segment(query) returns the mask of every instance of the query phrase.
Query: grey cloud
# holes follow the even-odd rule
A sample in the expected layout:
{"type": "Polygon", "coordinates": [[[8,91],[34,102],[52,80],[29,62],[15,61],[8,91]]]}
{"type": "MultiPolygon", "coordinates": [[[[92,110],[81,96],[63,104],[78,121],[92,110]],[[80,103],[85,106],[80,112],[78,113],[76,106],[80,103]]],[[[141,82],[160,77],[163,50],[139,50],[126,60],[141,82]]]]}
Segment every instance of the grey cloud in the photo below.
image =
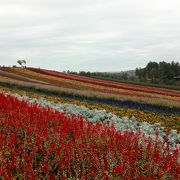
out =
{"type": "Polygon", "coordinates": [[[16,59],[20,58],[27,59],[28,65],[51,69],[64,70],[73,70],[77,71],[81,70],[98,71],[117,71],[127,69],[132,69],[138,66],[144,66],[150,60],[165,60],[169,61],[174,60],[178,61],[180,56],[180,10],[180,4],[179,0],[153,0],[149,1],[139,0],[128,0],[124,1],[118,0],[60,0],[18,0],[14,1],[10,0],[0,0],[0,64],[12,65],[16,63],[16,59]]]}

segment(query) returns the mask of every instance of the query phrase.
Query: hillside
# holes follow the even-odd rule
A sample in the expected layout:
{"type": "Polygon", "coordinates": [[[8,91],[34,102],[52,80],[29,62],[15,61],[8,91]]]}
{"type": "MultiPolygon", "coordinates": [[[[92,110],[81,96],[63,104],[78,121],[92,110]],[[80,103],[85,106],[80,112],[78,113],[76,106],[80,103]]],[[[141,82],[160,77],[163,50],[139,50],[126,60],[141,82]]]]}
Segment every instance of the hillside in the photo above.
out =
{"type": "Polygon", "coordinates": [[[142,179],[163,178],[169,177],[175,179],[178,177],[180,138],[179,134],[180,130],[180,91],[167,89],[115,82],[59,72],[50,70],[33,68],[16,68],[0,67],[0,135],[1,139],[0,150],[0,174],[4,179],[17,177],[21,179],[22,175],[26,179],[30,178],[33,179],[43,178],[52,179],[85,178],[110,179],[115,178],[120,179],[121,177],[125,179],[137,177],[142,179]]]}
{"type": "MultiPolygon", "coordinates": [[[[143,120],[143,115],[150,122],[152,121],[151,117],[153,113],[159,113],[164,115],[162,116],[174,116],[174,122],[172,126],[179,126],[176,119],[179,118],[180,110],[180,91],[151,87],[137,85],[131,84],[114,82],[105,80],[102,80],[70,74],[49,70],[44,69],[28,68],[10,68],[6,67],[4,68],[0,68],[0,78],[1,76],[0,84],[1,86],[8,87],[15,89],[24,90],[29,92],[33,92],[40,93],[45,95],[54,96],[58,96],[58,97],[76,101],[79,101],[79,104],[86,103],[102,104],[107,105],[107,110],[112,105],[112,109],[119,108],[118,115],[123,116],[121,113],[126,114],[130,117],[134,116],[136,118],[143,120]],[[138,113],[131,112],[138,109],[138,111],[144,114],[138,113]],[[148,113],[143,113],[143,112],[147,111],[148,113]]],[[[166,120],[162,118],[162,123],[166,125],[166,120]]]]}

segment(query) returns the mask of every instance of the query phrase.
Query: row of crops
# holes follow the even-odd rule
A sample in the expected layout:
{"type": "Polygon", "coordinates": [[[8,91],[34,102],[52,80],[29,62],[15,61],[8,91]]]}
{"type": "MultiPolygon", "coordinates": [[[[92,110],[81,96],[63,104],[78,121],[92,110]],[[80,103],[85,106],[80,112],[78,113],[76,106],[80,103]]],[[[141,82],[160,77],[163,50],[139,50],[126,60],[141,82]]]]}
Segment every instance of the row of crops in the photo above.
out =
{"type": "Polygon", "coordinates": [[[179,91],[140,86],[122,83],[111,82],[62,73],[54,71],[31,68],[0,68],[0,138],[2,142],[0,145],[0,179],[74,179],[172,179],[178,179],[180,158],[179,156],[180,140],[180,95],[179,91]]]}
{"type": "Polygon", "coordinates": [[[56,103],[42,99],[32,98],[27,97],[29,96],[21,96],[18,94],[11,94],[9,95],[13,96],[22,101],[25,100],[32,104],[34,103],[38,104],[43,107],[47,106],[60,112],[65,112],[66,114],[67,115],[71,117],[72,115],[79,116],[83,117],[86,120],[93,123],[107,123],[111,125],[113,124],[116,129],[122,133],[125,131],[134,132],[132,133],[142,132],[145,136],[150,137],[153,139],[159,138],[158,139],[162,141],[162,142],[166,140],[166,143],[170,144],[171,149],[180,148],[180,134],[178,134],[177,130],[172,129],[168,135],[166,133],[165,128],[158,123],[150,124],[146,122],[137,122],[135,118],[129,119],[125,117],[120,118],[114,114],[105,110],[90,109],[84,106],[79,106],[75,104],[66,104],[56,103]],[[158,133],[158,137],[157,138],[157,133],[158,133]]]}
{"type": "Polygon", "coordinates": [[[88,108],[67,104],[62,105],[39,99],[33,99],[15,94],[0,93],[0,136],[1,140],[0,147],[0,174],[2,179],[10,179],[14,178],[21,179],[65,179],[69,178],[82,179],[104,179],[117,178],[128,179],[132,178],[139,179],[178,179],[179,167],[179,157],[178,142],[179,136],[176,131],[172,131],[167,137],[163,131],[163,128],[158,124],[152,125],[134,122],[127,119],[121,119],[114,115],[104,111],[90,110],[88,108]],[[124,124],[124,129],[118,128],[124,124]],[[151,131],[149,134],[146,129],[151,131]],[[104,117],[106,120],[104,123],[104,117]]]}
{"type": "MultiPolygon", "coordinates": [[[[15,68],[1,68],[0,75],[4,77],[6,81],[14,82],[14,81],[18,82],[24,86],[33,86],[47,89],[51,90],[55,90],[58,92],[65,92],[71,94],[80,98],[97,98],[104,99],[111,104],[110,100],[114,99],[119,102],[119,105],[125,105],[121,102],[128,101],[132,102],[136,105],[133,106],[142,106],[142,108],[148,108],[145,106],[152,105],[157,105],[165,107],[180,107],[180,92],[173,90],[167,90],[158,88],[146,87],[134,85],[120,83],[110,82],[100,80],[96,80],[89,78],[78,76],[71,75],[63,73],[46,70],[35,69],[29,68],[31,69],[15,68]],[[145,104],[144,106],[141,104],[145,104]]],[[[118,102],[115,103],[118,104],[118,102]]]]}
{"type": "Polygon", "coordinates": [[[66,103],[69,104],[73,104],[81,106],[84,106],[90,109],[106,110],[106,111],[111,113],[121,118],[126,117],[130,119],[135,119],[139,122],[147,122],[151,124],[158,123],[162,126],[164,126],[166,131],[170,131],[172,129],[176,129],[179,133],[180,129],[180,114],[173,114],[163,113],[159,113],[156,111],[149,111],[142,109],[132,108],[128,108],[120,106],[116,106],[108,104],[103,103],[91,102],[85,101],[69,98],[65,98],[59,97],[56,95],[48,95],[45,93],[38,93],[34,91],[31,92],[31,91],[15,89],[10,88],[0,87],[0,91],[5,92],[9,92],[13,94],[19,94],[19,95],[31,97],[31,98],[42,99],[56,103],[60,103],[62,104],[66,103]]]}

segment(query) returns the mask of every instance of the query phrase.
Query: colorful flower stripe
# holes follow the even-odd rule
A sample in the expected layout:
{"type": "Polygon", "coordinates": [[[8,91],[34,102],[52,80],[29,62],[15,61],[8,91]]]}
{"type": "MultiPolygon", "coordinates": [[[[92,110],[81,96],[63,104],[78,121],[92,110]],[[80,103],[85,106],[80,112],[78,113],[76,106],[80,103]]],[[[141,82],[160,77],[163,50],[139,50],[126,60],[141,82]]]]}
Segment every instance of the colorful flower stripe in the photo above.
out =
{"type": "Polygon", "coordinates": [[[30,98],[26,96],[21,96],[18,94],[7,94],[17,98],[22,101],[26,101],[32,104],[36,103],[40,105],[40,106],[47,107],[47,106],[57,110],[61,112],[65,112],[69,116],[75,115],[76,116],[81,116],[88,121],[95,123],[102,123],[107,122],[105,123],[111,124],[113,123],[117,130],[123,133],[123,132],[127,130],[134,133],[141,132],[147,137],[151,137],[152,139],[156,139],[157,137],[157,130],[159,135],[157,138],[163,142],[165,141],[169,143],[170,144],[172,149],[176,148],[176,147],[180,148],[180,134],[178,134],[176,130],[171,130],[167,137],[164,128],[158,123],[152,124],[152,125],[147,123],[147,122],[140,123],[138,122],[134,119],[132,120],[125,117],[122,118],[122,119],[111,113],[109,113],[104,110],[100,110],[94,109],[90,110],[90,109],[83,106],[74,105],[70,104],[61,104],[59,103],[57,104],[53,102],[48,101],[41,99],[30,98]]]}
{"type": "Polygon", "coordinates": [[[14,73],[10,72],[8,72],[0,70],[0,73],[1,77],[6,77],[4,78],[12,79],[24,82],[29,82],[42,84],[46,84],[48,83],[44,83],[44,82],[33,79],[27,77],[21,76],[23,75],[18,75],[14,73]]]}
{"type": "MultiPolygon", "coordinates": [[[[100,94],[101,93],[107,93],[104,95],[110,96],[114,96],[114,97],[122,100],[139,101],[146,103],[163,104],[161,105],[170,106],[180,106],[180,98],[178,97],[174,97],[161,95],[157,95],[153,94],[153,96],[150,94],[146,94],[148,93],[143,94],[142,92],[134,92],[126,90],[117,89],[113,88],[105,88],[100,86],[94,85],[92,85],[75,81],[63,79],[64,78],[58,78],[41,74],[39,73],[35,73],[35,72],[20,68],[16,68],[17,73],[23,75],[24,75],[30,78],[34,78],[38,80],[45,81],[49,83],[60,87],[64,87],[72,89],[74,89],[82,91],[86,91],[91,90],[94,94],[95,92],[100,94]]],[[[91,92],[86,92],[89,93],[91,92]]]]}
{"type": "Polygon", "coordinates": [[[171,152],[168,148],[164,149],[164,144],[158,141],[153,141],[144,137],[140,134],[126,133],[122,134],[111,127],[104,125],[88,123],[81,118],[72,117],[68,117],[63,114],[49,108],[42,108],[35,104],[29,105],[24,101],[19,101],[15,98],[7,96],[0,95],[0,126],[0,137],[1,141],[0,146],[0,174],[2,179],[90,179],[132,179],[130,178],[143,179],[178,179],[179,164],[178,159],[179,154],[178,150],[171,152]]]}
{"type": "Polygon", "coordinates": [[[137,91],[147,92],[152,93],[162,94],[171,96],[175,96],[180,97],[180,93],[179,91],[164,89],[152,87],[148,87],[136,85],[130,84],[120,83],[112,82],[101,80],[99,80],[91,78],[84,77],[76,75],[67,74],[54,71],[46,70],[42,69],[28,68],[31,70],[35,72],[42,73],[49,75],[53,75],[59,77],[67,78],[68,79],[80,81],[93,84],[100,85],[107,87],[111,87],[125,89],[137,91]]]}
{"type": "MultiPolygon", "coordinates": [[[[21,81],[25,81],[21,79],[22,78],[12,77],[7,76],[9,75],[1,74],[0,72],[0,77],[4,79],[9,79],[21,81]]],[[[27,80],[26,80],[25,82],[31,82],[27,80]]]]}
{"type": "MultiPolygon", "coordinates": [[[[51,76],[45,76],[41,73],[37,73],[33,71],[30,71],[26,69],[18,68],[14,68],[14,70],[13,70],[15,74],[17,73],[22,75],[29,76],[35,78],[43,78],[43,80],[50,82],[56,85],[59,85],[71,88],[80,89],[89,89],[94,91],[105,92],[107,93],[112,92],[110,93],[115,92],[113,93],[117,94],[121,93],[119,94],[133,95],[145,97],[146,96],[143,94],[138,94],[135,92],[133,92],[125,90],[109,88],[108,89],[100,86],[88,84],[65,79],[63,78],[58,78],[51,76]],[[57,81],[54,81],[55,80],[57,81]]],[[[5,68],[4,71],[11,71],[10,68],[5,68]]],[[[145,95],[147,96],[148,97],[154,97],[150,94],[145,95]]]]}
{"type": "Polygon", "coordinates": [[[0,67],[0,70],[11,73],[16,73],[15,68],[2,67],[0,67]]]}
{"type": "Polygon", "coordinates": [[[157,102],[155,103],[158,105],[150,104],[146,104],[142,102],[130,101],[115,99],[114,96],[107,96],[107,97],[103,94],[101,94],[101,96],[96,95],[98,94],[87,94],[87,92],[79,92],[77,91],[75,92],[71,90],[60,88],[46,86],[42,85],[41,87],[37,86],[36,88],[35,84],[24,84],[24,85],[11,82],[9,83],[4,82],[0,82],[1,85],[4,86],[8,87],[10,86],[17,89],[21,89],[33,92],[38,92],[36,91],[49,95],[55,95],[59,97],[67,98],[72,99],[97,103],[104,103],[109,105],[118,106],[135,109],[145,110],[154,112],[158,112],[168,114],[180,114],[180,111],[179,106],[173,104],[172,103],[173,107],[163,106],[157,102]],[[45,87],[47,88],[49,89],[45,89],[45,87]]]}
{"type": "Polygon", "coordinates": [[[139,110],[129,109],[117,106],[112,106],[104,104],[100,104],[85,102],[77,100],[60,98],[52,96],[48,96],[46,95],[28,92],[20,90],[14,90],[7,88],[2,88],[1,86],[0,91],[3,92],[11,93],[13,94],[17,93],[21,95],[27,96],[33,98],[38,98],[36,99],[42,98],[49,101],[53,101],[55,103],[65,103],[81,105],[87,107],[91,109],[97,109],[101,110],[105,109],[108,112],[110,112],[122,118],[123,117],[125,116],[129,118],[134,118],[140,122],[147,122],[151,124],[158,123],[159,123],[166,128],[167,131],[170,131],[172,129],[178,129],[176,130],[180,131],[180,116],[174,115],[166,115],[158,113],[150,112],[144,112],[143,110],[139,110]]]}
{"type": "MultiPolygon", "coordinates": [[[[110,87],[105,88],[102,86],[93,85],[85,83],[81,83],[76,81],[69,80],[62,78],[54,78],[51,76],[41,76],[44,74],[36,73],[32,72],[34,71],[30,71],[26,69],[18,68],[14,68],[13,70],[15,74],[18,73],[18,74],[27,76],[32,78],[45,78],[42,80],[45,80],[49,82],[54,83],[54,84],[64,86],[62,85],[66,83],[66,87],[73,88],[82,89],[89,89],[95,91],[95,90],[99,92],[111,93],[115,94],[135,96],[140,97],[157,98],[161,98],[170,100],[179,101],[180,101],[180,98],[176,97],[167,96],[155,94],[140,92],[136,92],[128,90],[119,89],[113,88],[108,88],[110,87]],[[61,84],[57,83],[58,80],[61,84]],[[56,82],[55,82],[51,80],[56,80],[56,82]],[[74,86],[69,86],[72,85],[74,86]]],[[[4,68],[4,71],[11,71],[10,68],[4,68]]]]}

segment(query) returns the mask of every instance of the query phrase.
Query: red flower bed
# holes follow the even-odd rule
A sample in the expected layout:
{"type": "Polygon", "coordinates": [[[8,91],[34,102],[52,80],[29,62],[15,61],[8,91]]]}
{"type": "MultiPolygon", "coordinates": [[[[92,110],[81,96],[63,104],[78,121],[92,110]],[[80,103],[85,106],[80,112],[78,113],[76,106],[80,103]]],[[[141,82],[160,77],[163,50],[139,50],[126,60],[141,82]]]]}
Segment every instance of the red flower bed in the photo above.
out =
{"type": "Polygon", "coordinates": [[[163,144],[141,137],[143,143],[139,144],[140,134],[127,133],[123,134],[108,125],[93,124],[86,121],[79,117],[68,117],[63,113],[58,112],[47,107],[46,108],[40,107],[36,104],[29,105],[24,101],[20,101],[13,97],[7,96],[0,94],[0,179],[10,179],[14,178],[21,179],[65,179],[69,178],[80,179],[110,179],[114,177],[121,179],[129,179],[133,178],[138,179],[178,179],[178,172],[179,168],[178,161],[178,151],[171,152],[167,149],[162,151],[163,144]]]}
{"type": "Polygon", "coordinates": [[[163,94],[164,95],[175,96],[180,97],[180,93],[178,91],[172,90],[164,89],[153,87],[149,87],[137,85],[132,84],[120,83],[113,82],[102,80],[97,80],[92,78],[84,77],[76,75],[61,73],[62,72],[53,71],[42,69],[28,68],[31,70],[35,72],[40,73],[47,75],[56,76],[54,77],[59,77],[67,79],[80,81],[83,82],[97,85],[108,86],[108,87],[124,89],[136,91],[151,93],[163,94]]]}

